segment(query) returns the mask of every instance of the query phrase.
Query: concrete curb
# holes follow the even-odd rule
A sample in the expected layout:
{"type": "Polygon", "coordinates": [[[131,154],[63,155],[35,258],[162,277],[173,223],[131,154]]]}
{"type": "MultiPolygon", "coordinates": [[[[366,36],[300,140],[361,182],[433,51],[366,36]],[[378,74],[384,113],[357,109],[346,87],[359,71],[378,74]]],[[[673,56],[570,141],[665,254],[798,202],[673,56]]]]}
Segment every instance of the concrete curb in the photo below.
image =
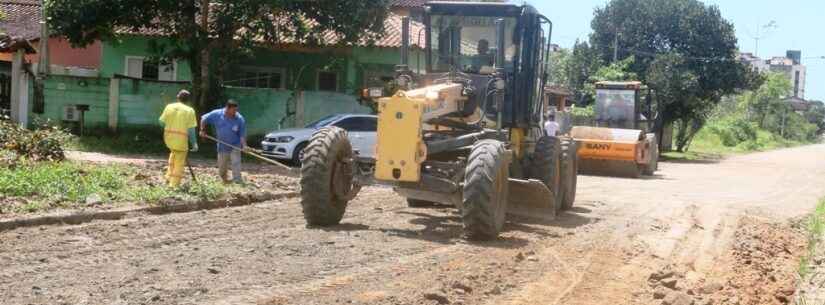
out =
{"type": "Polygon", "coordinates": [[[104,210],[69,212],[33,216],[4,220],[0,220],[0,232],[8,231],[25,227],[64,224],[75,225],[90,222],[96,220],[117,220],[147,215],[158,215],[180,213],[243,206],[268,201],[289,199],[298,197],[300,193],[296,191],[276,193],[262,192],[249,194],[235,195],[233,197],[210,201],[191,200],[187,201],[172,201],[172,199],[163,199],[159,205],[154,206],[132,207],[109,210],[104,210]]]}

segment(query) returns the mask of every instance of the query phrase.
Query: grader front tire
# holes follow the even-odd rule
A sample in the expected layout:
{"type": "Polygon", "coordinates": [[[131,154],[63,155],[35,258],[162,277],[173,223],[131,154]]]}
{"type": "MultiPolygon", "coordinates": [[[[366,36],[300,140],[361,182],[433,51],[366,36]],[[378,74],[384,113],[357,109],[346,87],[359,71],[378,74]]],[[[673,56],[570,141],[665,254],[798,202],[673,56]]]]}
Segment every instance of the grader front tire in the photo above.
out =
{"type": "Polygon", "coordinates": [[[351,161],[353,155],[352,148],[345,130],[335,127],[329,127],[318,130],[312,137],[304,152],[301,170],[302,174],[301,181],[301,203],[305,220],[309,226],[329,226],[339,224],[345,212],[349,199],[341,195],[342,191],[351,188],[352,184],[351,168],[347,174],[347,166],[352,166],[351,161]]]}
{"type": "Polygon", "coordinates": [[[465,183],[463,189],[463,202],[462,217],[465,235],[470,240],[488,240],[495,239],[502,229],[505,223],[509,190],[509,166],[503,143],[493,140],[484,140],[475,144],[471,152],[468,162],[468,166],[465,172],[465,183]]]}

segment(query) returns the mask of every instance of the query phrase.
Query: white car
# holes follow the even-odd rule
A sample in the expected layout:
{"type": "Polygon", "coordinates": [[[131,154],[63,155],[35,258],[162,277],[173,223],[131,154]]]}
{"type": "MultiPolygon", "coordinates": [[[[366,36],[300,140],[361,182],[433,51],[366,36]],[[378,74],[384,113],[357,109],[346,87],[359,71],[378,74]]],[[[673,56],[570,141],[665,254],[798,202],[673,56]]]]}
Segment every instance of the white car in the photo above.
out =
{"type": "Polygon", "coordinates": [[[303,156],[303,150],[316,130],[324,127],[335,126],[346,130],[354,151],[361,156],[374,157],[375,150],[377,123],[377,116],[361,114],[333,114],[309,124],[304,128],[283,129],[269,133],[261,143],[263,155],[269,157],[282,160],[289,160],[298,165],[303,156]]]}

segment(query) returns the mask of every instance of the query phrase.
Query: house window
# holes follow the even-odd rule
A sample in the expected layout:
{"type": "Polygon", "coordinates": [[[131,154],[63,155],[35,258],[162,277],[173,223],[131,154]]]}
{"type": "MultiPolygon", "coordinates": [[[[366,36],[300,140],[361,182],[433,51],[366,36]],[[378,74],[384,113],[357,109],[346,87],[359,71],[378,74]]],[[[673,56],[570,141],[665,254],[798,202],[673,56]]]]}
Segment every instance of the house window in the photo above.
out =
{"type": "MultiPolygon", "coordinates": [[[[281,68],[270,68],[248,67],[242,67],[240,75],[239,73],[240,79],[234,84],[242,87],[255,88],[285,89],[286,75],[285,69],[281,68]]],[[[232,84],[234,82],[230,81],[226,83],[232,84]]]]}
{"type": "Polygon", "coordinates": [[[169,62],[163,62],[151,61],[144,57],[134,56],[127,56],[126,61],[124,74],[127,76],[136,78],[157,80],[166,81],[172,81],[176,80],[176,74],[177,62],[167,63],[169,62]]]}
{"type": "Polygon", "coordinates": [[[372,69],[364,71],[364,77],[363,79],[365,88],[378,87],[384,87],[389,82],[393,81],[395,77],[395,72],[390,69],[372,69]]]}
{"type": "Polygon", "coordinates": [[[318,91],[338,91],[338,75],[336,72],[328,71],[318,71],[317,77],[318,91]]]}
{"type": "Polygon", "coordinates": [[[800,71],[795,71],[794,80],[794,97],[799,97],[800,81],[800,71]]]}

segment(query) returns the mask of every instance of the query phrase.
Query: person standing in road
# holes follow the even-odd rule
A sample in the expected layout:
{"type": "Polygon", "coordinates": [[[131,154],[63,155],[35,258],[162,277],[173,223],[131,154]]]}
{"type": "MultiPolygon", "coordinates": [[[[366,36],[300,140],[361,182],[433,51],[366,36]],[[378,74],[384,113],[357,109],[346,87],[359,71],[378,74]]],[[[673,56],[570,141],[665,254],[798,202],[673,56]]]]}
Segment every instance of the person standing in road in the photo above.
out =
{"type": "Polygon", "coordinates": [[[547,114],[547,119],[544,125],[544,128],[547,134],[547,136],[553,136],[553,137],[557,136],[558,131],[560,127],[558,123],[555,121],[555,117],[553,113],[552,112],[547,114]]]}
{"type": "Polygon", "coordinates": [[[238,112],[238,103],[230,99],[226,103],[224,108],[216,109],[202,116],[200,128],[200,136],[206,137],[206,126],[210,124],[215,127],[216,138],[222,143],[218,143],[218,158],[219,174],[222,180],[226,183],[231,182],[228,178],[228,168],[231,162],[232,174],[232,181],[236,183],[243,183],[241,172],[241,151],[231,146],[246,150],[246,129],[244,117],[238,112]]]}
{"type": "Polygon", "coordinates": [[[164,141],[170,152],[167,171],[165,177],[170,187],[179,187],[184,174],[184,169],[187,162],[187,155],[189,151],[194,152],[198,151],[198,146],[195,132],[197,125],[195,110],[187,104],[190,102],[191,96],[190,92],[186,90],[182,90],[178,93],[176,102],[166,106],[159,119],[159,123],[164,129],[164,141]]]}

